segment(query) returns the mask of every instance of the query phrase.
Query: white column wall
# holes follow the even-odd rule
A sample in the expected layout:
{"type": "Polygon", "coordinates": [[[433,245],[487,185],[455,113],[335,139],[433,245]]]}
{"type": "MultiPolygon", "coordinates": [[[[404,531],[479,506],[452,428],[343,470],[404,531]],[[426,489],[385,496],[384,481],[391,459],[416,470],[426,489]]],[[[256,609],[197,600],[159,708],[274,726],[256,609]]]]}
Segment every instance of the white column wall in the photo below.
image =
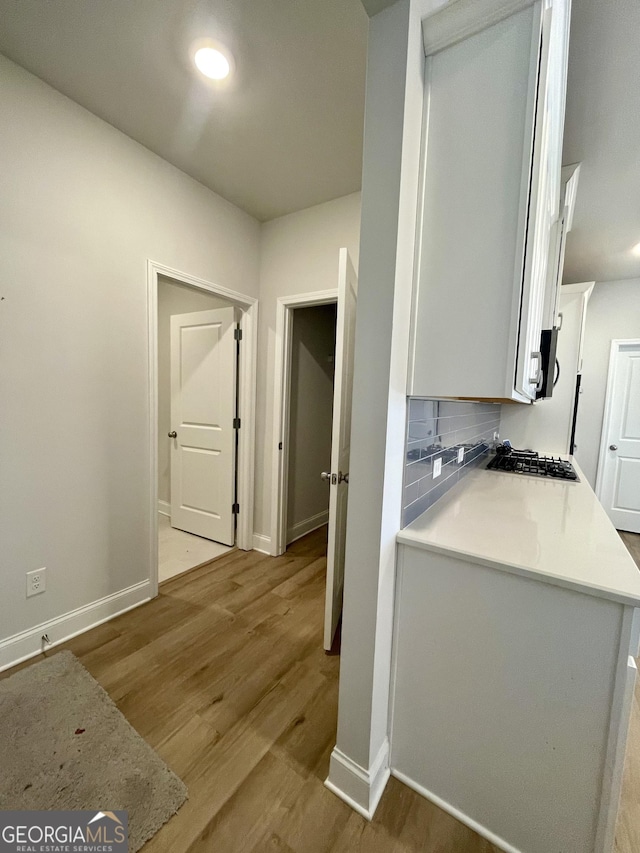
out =
{"type": "Polygon", "coordinates": [[[441,4],[433,0],[401,0],[371,19],[366,102],[358,306],[346,564],[338,732],[328,784],[366,814],[372,814],[388,774],[387,736],[396,552],[395,538],[400,526],[409,338],[422,114],[424,60],[421,30],[421,17],[441,4]]]}

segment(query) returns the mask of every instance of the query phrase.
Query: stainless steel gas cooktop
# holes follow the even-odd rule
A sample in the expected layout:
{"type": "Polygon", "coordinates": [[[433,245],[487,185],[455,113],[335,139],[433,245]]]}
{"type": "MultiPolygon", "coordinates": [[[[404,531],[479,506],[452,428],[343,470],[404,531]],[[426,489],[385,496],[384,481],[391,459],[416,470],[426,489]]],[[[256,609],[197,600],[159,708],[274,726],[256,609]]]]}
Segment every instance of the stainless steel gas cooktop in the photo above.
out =
{"type": "Polygon", "coordinates": [[[530,450],[517,450],[505,445],[498,445],[496,449],[496,455],[488,462],[487,469],[496,470],[505,472],[576,481],[578,477],[571,463],[559,457],[545,456],[530,450]]]}

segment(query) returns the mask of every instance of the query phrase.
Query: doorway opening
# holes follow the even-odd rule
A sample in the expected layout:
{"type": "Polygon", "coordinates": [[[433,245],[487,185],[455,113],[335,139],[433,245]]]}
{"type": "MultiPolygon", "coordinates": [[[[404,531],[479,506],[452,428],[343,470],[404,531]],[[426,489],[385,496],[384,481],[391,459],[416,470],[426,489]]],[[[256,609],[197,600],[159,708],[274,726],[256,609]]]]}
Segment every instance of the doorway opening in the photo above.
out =
{"type": "Polygon", "coordinates": [[[289,400],[285,444],[287,451],[285,478],[285,543],[286,547],[307,534],[328,524],[329,508],[329,474],[331,466],[331,450],[336,330],[336,302],[297,309],[292,310],[291,339],[289,358],[289,400]]]}
{"type": "Polygon", "coordinates": [[[236,546],[244,550],[252,549],[256,323],[257,300],[150,262],[148,266],[151,511],[151,555],[150,580],[156,595],[158,583],[212,561],[236,546]]]}
{"type": "Polygon", "coordinates": [[[640,339],[627,340],[612,340],[596,483],[596,494],[616,528],[631,534],[640,534],[640,339]]]}
{"type": "Polygon", "coordinates": [[[327,521],[327,546],[324,639],[325,651],[331,650],[342,612],[348,491],[357,290],[357,277],[347,249],[340,249],[338,257],[337,289],[278,298],[276,317],[272,497],[271,555],[278,556],[284,553],[289,543],[327,521]],[[320,440],[312,454],[296,434],[297,429],[318,430],[326,439],[325,426],[331,419],[330,464],[326,468],[327,448],[320,440]],[[305,403],[306,380],[299,377],[299,370],[313,372],[324,391],[319,391],[321,411],[313,407],[315,423],[309,425],[311,403],[305,403]],[[302,335],[317,315],[301,313],[322,305],[325,331],[322,336],[315,333],[320,342],[311,343],[314,333],[306,330],[306,344],[302,335]],[[318,503],[299,499],[298,478],[304,482],[305,496],[317,496],[318,503]],[[292,390],[303,398],[292,405],[292,390]],[[326,500],[322,487],[328,490],[328,513],[325,517],[326,500]],[[333,365],[329,360],[331,344],[335,352],[333,365]],[[292,413],[298,414],[302,421],[292,421],[292,413]],[[312,347],[316,348],[316,359],[308,351],[312,347]],[[332,399],[329,403],[328,389],[332,389],[332,399]]]}
{"type": "Polygon", "coordinates": [[[235,435],[226,436],[236,418],[238,347],[233,339],[235,329],[239,327],[239,311],[227,300],[215,294],[194,288],[161,275],[158,281],[158,547],[158,579],[160,583],[225,554],[235,546],[235,519],[231,506],[236,503],[235,435]]]}

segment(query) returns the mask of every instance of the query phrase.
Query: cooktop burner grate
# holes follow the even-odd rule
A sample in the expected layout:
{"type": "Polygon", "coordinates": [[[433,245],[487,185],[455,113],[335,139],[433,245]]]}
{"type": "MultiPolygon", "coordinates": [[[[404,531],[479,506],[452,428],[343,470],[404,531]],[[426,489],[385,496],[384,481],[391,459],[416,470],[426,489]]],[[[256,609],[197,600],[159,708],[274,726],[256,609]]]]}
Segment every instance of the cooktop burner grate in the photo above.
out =
{"type": "Polygon", "coordinates": [[[547,456],[542,456],[532,451],[521,451],[499,446],[494,457],[489,462],[486,468],[500,471],[569,480],[578,480],[577,475],[570,462],[557,457],[547,456]]]}

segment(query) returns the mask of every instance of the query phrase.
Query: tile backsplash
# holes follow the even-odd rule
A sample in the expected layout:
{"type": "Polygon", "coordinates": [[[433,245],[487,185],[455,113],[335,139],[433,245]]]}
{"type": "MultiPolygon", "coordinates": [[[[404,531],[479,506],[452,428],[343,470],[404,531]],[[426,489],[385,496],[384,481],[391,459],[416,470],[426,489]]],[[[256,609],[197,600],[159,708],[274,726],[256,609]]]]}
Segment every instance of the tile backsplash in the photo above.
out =
{"type": "Polygon", "coordinates": [[[407,436],[406,438],[402,527],[407,526],[440,498],[470,470],[482,461],[494,444],[494,433],[499,430],[501,408],[499,404],[408,398],[407,436]],[[440,476],[434,479],[434,464],[439,459],[442,467],[440,476]],[[459,448],[464,450],[463,462],[458,462],[459,448]]]}

